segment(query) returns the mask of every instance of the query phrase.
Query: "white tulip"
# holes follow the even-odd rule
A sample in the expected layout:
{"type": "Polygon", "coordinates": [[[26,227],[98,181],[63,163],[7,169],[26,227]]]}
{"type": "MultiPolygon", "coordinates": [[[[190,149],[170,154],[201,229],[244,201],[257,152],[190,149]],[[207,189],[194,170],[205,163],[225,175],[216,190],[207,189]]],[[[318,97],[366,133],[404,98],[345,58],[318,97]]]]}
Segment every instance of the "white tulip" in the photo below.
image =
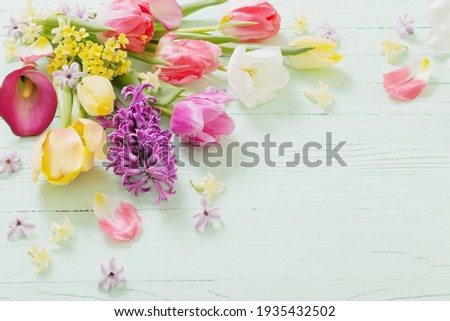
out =
{"type": "Polygon", "coordinates": [[[289,83],[290,77],[289,72],[283,64],[283,57],[279,47],[272,47],[265,49],[260,49],[246,53],[246,45],[239,45],[235,50],[228,65],[229,81],[230,86],[241,101],[249,108],[266,103],[272,100],[276,97],[274,91],[284,88],[289,83]]]}
{"type": "Polygon", "coordinates": [[[432,29],[427,41],[430,46],[440,51],[445,52],[450,52],[450,1],[446,0],[432,0],[429,7],[428,16],[428,23],[431,25],[432,29]]]}

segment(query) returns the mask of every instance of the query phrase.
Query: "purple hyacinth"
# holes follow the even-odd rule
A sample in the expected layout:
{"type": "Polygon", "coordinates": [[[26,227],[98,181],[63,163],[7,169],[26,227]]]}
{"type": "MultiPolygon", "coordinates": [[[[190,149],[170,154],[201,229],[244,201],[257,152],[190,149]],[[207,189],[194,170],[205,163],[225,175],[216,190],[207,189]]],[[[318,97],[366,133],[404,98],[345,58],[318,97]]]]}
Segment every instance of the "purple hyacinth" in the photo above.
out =
{"type": "Polygon", "coordinates": [[[161,116],[159,110],[151,106],[149,101],[156,101],[154,97],[145,95],[144,91],[149,85],[126,86],[122,91],[125,100],[132,98],[128,108],[121,108],[112,120],[113,132],[108,136],[109,148],[108,158],[110,162],[106,168],[112,168],[115,174],[121,176],[123,184],[129,192],[138,196],[142,193],[150,192],[153,186],[159,194],[157,203],[168,200],[168,196],[175,193],[174,186],[177,175],[174,147],[171,141],[172,135],[170,131],[161,129],[160,124],[161,116]]]}

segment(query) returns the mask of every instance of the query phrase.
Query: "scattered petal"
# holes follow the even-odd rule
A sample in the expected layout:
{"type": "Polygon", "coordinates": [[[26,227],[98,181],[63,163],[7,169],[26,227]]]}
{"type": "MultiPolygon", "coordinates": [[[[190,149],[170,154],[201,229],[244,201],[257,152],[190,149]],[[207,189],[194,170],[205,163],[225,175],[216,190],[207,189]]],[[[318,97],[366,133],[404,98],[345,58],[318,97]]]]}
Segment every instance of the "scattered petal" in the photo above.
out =
{"type": "Polygon", "coordinates": [[[329,85],[323,82],[319,81],[319,84],[320,90],[316,92],[313,91],[305,92],[305,96],[317,105],[317,107],[322,109],[330,105],[334,102],[334,98],[330,95],[329,90],[329,85]]]}
{"type": "Polygon", "coordinates": [[[384,87],[386,91],[392,97],[404,101],[408,101],[417,97],[424,89],[427,85],[431,74],[430,62],[427,58],[419,60],[416,60],[409,63],[402,68],[384,75],[384,87]]]}
{"type": "Polygon", "coordinates": [[[195,225],[195,229],[199,231],[204,230],[206,230],[210,225],[212,221],[216,221],[220,222],[221,218],[220,214],[218,212],[218,208],[208,208],[208,202],[206,198],[202,198],[201,202],[202,210],[202,211],[196,214],[192,217],[197,219],[197,221],[195,225]]]}
{"type": "Polygon", "coordinates": [[[414,29],[413,24],[415,23],[415,19],[411,18],[408,14],[403,14],[399,16],[399,23],[396,28],[396,31],[401,38],[403,39],[410,35],[414,33],[414,29]]]}
{"type": "Polygon", "coordinates": [[[221,192],[225,187],[225,184],[216,182],[216,177],[210,172],[208,172],[208,176],[203,178],[201,183],[195,183],[191,180],[190,182],[193,188],[202,193],[203,196],[210,202],[216,194],[221,192]]]}
{"type": "Polygon", "coordinates": [[[136,208],[132,204],[117,200],[99,193],[95,197],[93,207],[94,213],[97,217],[101,227],[107,235],[116,240],[127,241],[133,240],[140,233],[142,226],[142,220],[138,213],[136,208]]]}
{"type": "Polygon", "coordinates": [[[19,238],[24,238],[28,237],[27,232],[35,228],[36,227],[34,224],[30,223],[28,217],[24,216],[18,216],[13,220],[11,221],[9,225],[9,229],[7,234],[8,238],[12,238],[16,236],[21,237],[19,238]]]}
{"type": "Polygon", "coordinates": [[[388,62],[391,63],[394,61],[395,56],[402,54],[408,47],[405,45],[401,39],[395,39],[390,37],[386,37],[381,43],[382,49],[382,54],[387,57],[388,62]]]}
{"type": "Polygon", "coordinates": [[[67,241],[71,236],[72,238],[72,233],[75,227],[71,225],[68,217],[66,217],[64,221],[63,225],[58,225],[57,223],[53,223],[51,226],[51,230],[54,234],[53,238],[48,242],[53,243],[55,242],[58,243],[65,241],[67,241]]]}
{"type": "Polygon", "coordinates": [[[124,268],[118,268],[116,263],[116,259],[112,258],[110,261],[108,266],[101,265],[101,269],[102,279],[98,282],[99,286],[103,287],[106,291],[111,292],[114,288],[114,287],[122,285],[125,281],[124,275],[124,268]]]}
{"type": "Polygon", "coordinates": [[[0,153],[0,174],[8,173],[12,173],[17,171],[17,167],[22,163],[21,159],[19,155],[16,151],[10,151],[12,152],[0,153]]]}
{"type": "Polygon", "coordinates": [[[27,252],[32,258],[32,263],[33,265],[37,265],[39,268],[38,272],[41,273],[45,271],[48,267],[51,261],[51,259],[49,251],[47,251],[46,247],[42,247],[40,250],[36,245],[32,245],[31,247],[31,251],[27,252]]]}

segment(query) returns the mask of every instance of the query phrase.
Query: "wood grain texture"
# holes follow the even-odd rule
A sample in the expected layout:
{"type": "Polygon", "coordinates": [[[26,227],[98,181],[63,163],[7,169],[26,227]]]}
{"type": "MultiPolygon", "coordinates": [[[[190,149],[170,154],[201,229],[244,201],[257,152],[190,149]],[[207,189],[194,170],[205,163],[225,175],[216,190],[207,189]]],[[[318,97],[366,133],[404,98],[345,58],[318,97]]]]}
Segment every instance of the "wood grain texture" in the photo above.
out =
{"type": "MultiPolygon", "coordinates": [[[[136,199],[124,192],[119,179],[98,166],[89,173],[82,174],[76,182],[64,188],[51,186],[42,179],[38,184],[31,183],[30,151],[35,139],[20,139],[12,135],[4,121],[0,119],[0,151],[17,150],[22,154],[24,163],[20,172],[0,180],[0,300],[351,300],[450,300],[450,197],[450,71],[444,67],[445,57],[436,55],[424,44],[428,31],[425,14],[427,0],[405,0],[279,0],[273,2],[284,18],[282,35],[269,43],[280,44],[293,37],[288,29],[293,13],[308,13],[315,25],[325,22],[335,25],[343,40],[341,49],[345,56],[341,64],[327,70],[298,72],[291,70],[292,81],[272,103],[250,110],[237,103],[230,105],[229,112],[237,123],[236,133],[224,141],[224,147],[234,141],[261,141],[268,132],[276,142],[292,141],[295,147],[283,157],[274,156],[275,169],[262,164],[249,170],[238,166],[245,158],[240,152],[234,154],[232,169],[223,166],[212,171],[229,187],[214,203],[221,209],[224,221],[221,228],[195,233],[191,216],[199,209],[199,196],[189,187],[189,179],[200,179],[208,169],[188,167],[179,169],[178,193],[166,205],[154,206],[154,194],[136,199]],[[108,240],[101,232],[92,211],[92,199],[98,191],[133,202],[139,209],[144,221],[144,232],[136,242],[123,244],[108,240]],[[410,103],[397,103],[387,97],[382,88],[382,75],[408,60],[430,56],[434,69],[430,84],[420,98],[410,103]],[[310,140],[325,144],[326,132],[332,132],[336,141],[347,141],[342,154],[349,167],[287,168],[283,165],[310,140]],[[53,222],[63,220],[67,215],[76,227],[76,238],[65,246],[49,246],[53,256],[52,266],[46,274],[38,276],[26,253],[32,243],[44,246],[50,238],[49,226],[53,222]],[[416,18],[417,34],[410,40],[408,53],[392,66],[380,54],[379,42],[387,35],[393,35],[398,15],[406,11],[416,18]],[[99,265],[114,257],[126,267],[127,287],[110,294],[98,290],[99,265]],[[33,236],[28,240],[10,241],[5,237],[8,223],[17,213],[29,216],[38,226],[33,236]],[[329,83],[337,104],[321,113],[303,96],[304,91],[316,89],[318,80],[329,83]]],[[[25,0],[0,5],[0,21],[5,24],[8,17],[25,9],[25,0]]],[[[226,86],[225,74],[219,72],[189,87],[201,91],[213,81],[220,86],[226,86]]],[[[224,8],[214,8],[191,18],[213,21],[224,12],[224,8]]],[[[18,65],[0,63],[1,79],[18,65]]],[[[35,2],[42,9],[54,6],[60,1],[35,2]]],[[[93,8],[99,7],[103,1],[77,0],[93,8]]],[[[324,152],[313,152],[311,156],[323,159],[324,152]]],[[[57,118],[52,126],[56,128],[60,122],[57,118]]]]}

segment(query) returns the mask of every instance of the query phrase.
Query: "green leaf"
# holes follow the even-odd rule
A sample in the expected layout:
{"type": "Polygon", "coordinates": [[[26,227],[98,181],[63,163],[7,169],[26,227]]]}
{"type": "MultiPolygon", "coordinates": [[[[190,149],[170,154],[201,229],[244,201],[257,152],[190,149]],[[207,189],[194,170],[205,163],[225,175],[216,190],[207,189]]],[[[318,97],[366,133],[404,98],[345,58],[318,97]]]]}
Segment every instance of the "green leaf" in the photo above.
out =
{"type": "Polygon", "coordinates": [[[108,31],[114,31],[115,29],[105,26],[89,21],[85,21],[77,18],[61,16],[62,15],[51,15],[45,19],[41,19],[37,18],[33,19],[33,22],[39,25],[42,25],[49,28],[55,28],[59,26],[58,18],[60,18],[71,21],[71,25],[80,28],[85,28],[88,33],[98,33],[108,31]]]}
{"type": "Polygon", "coordinates": [[[184,18],[198,11],[208,7],[223,4],[228,2],[228,0],[206,0],[202,1],[194,2],[188,4],[182,5],[183,14],[184,18]]]}
{"type": "Polygon", "coordinates": [[[182,88],[174,86],[168,83],[161,81],[160,82],[160,87],[157,93],[152,95],[157,99],[156,105],[161,106],[167,106],[173,103],[186,89],[187,88],[182,88]]]}

